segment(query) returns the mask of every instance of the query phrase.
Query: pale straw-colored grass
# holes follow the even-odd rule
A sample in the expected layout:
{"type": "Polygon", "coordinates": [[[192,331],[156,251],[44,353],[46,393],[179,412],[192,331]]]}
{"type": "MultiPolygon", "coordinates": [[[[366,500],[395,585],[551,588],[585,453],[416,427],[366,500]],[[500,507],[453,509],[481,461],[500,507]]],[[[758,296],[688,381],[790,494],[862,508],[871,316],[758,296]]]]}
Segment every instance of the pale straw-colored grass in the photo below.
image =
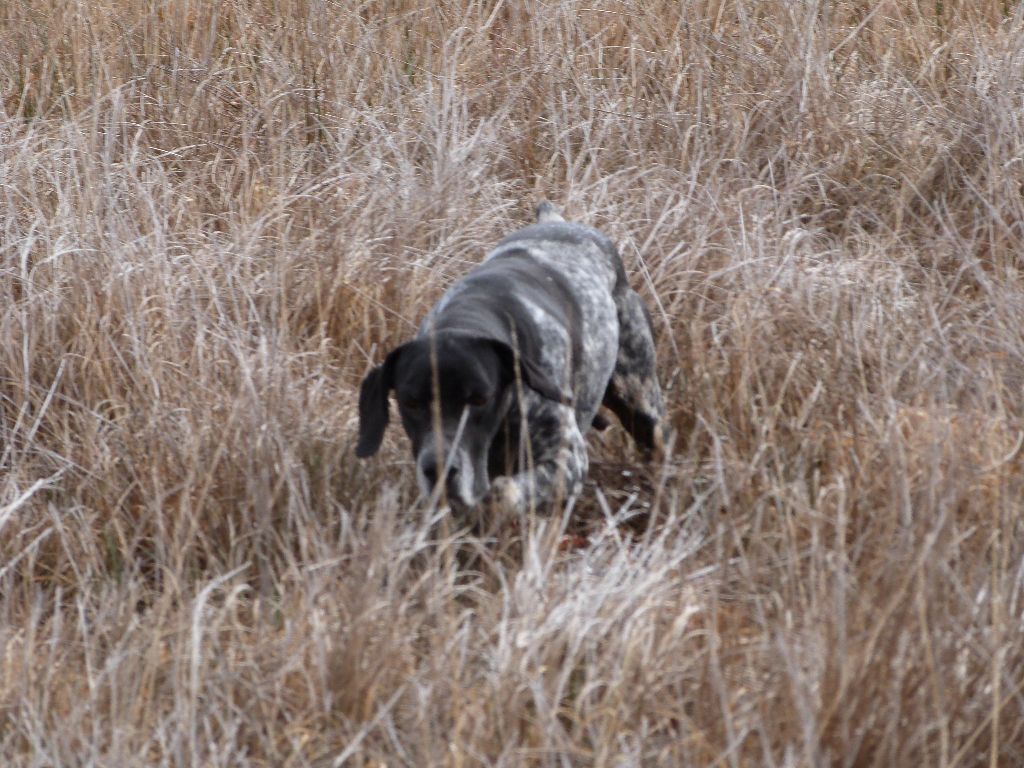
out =
{"type": "Polygon", "coordinates": [[[1014,766],[1024,764],[1024,464],[1024,231],[1024,31],[1019,4],[995,0],[576,2],[392,2],[123,0],[85,3],[30,0],[0,6],[0,756],[7,766],[1014,766]],[[591,440],[592,480],[574,510],[480,541],[418,504],[404,437],[394,429],[373,461],[353,458],[359,378],[411,332],[424,310],[544,196],[613,236],[653,313],[676,450],[666,465],[644,469],[619,428],[591,440]]]}

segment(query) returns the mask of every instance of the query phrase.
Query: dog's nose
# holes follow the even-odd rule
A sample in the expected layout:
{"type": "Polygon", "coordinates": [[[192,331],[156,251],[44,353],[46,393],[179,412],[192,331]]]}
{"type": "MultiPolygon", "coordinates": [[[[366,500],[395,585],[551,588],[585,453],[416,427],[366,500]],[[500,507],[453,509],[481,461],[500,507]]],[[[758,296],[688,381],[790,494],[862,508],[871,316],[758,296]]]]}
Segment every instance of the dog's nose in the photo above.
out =
{"type": "MultiPolygon", "coordinates": [[[[431,488],[436,487],[438,480],[438,472],[439,468],[436,461],[430,460],[424,465],[422,470],[424,476],[431,488]]],[[[449,468],[445,479],[446,483],[446,489],[451,490],[455,485],[458,474],[458,468],[453,466],[449,468]]]]}

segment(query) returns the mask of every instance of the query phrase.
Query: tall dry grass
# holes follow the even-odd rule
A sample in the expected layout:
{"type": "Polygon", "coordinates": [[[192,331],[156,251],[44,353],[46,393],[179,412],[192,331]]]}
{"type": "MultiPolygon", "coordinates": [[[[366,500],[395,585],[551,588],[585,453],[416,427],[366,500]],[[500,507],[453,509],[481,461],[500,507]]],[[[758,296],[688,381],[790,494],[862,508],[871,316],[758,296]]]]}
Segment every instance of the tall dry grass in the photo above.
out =
{"type": "Polygon", "coordinates": [[[0,4],[0,753],[6,766],[592,765],[597,766],[1015,766],[1024,764],[1024,471],[1020,451],[1024,435],[1024,33],[1020,4],[996,0],[578,2],[241,0],[24,1],[0,4]],[[678,440],[667,464],[643,471],[619,429],[592,439],[593,479],[576,509],[491,541],[479,541],[418,506],[403,437],[393,433],[376,461],[353,460],[357,381],[499,237],[524,222],[541,195],[613,236],[655,315],[662,375],[678,440]],[[569,553],[559,546],[563,531],[584,529],[589,544],[569,553]]]}

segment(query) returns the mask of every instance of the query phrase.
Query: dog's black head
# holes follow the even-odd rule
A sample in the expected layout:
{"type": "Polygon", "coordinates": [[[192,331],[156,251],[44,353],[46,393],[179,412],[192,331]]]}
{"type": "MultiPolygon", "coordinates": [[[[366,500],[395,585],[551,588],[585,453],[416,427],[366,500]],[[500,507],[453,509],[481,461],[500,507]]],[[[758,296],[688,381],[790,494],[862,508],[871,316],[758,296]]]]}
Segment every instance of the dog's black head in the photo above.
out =
{"type": "Polygon", "coordinates": [[[489,449],[516,397],[517,363],[522,384],[549,398],[565,402],[566,397],[530,356],[517,357],[511,347],[503,341],[442,332],[433,336],[418,338],[393,350],[382,365],[372,370],[362,382],[359,403],[359,440],[355,454],[363,458],[373,455],[379,448],[388,420],[388,395],[394,389],[403,426],[411,441],[419,485],[428,494],[439,481],[444,482],[450,501],[468,507],[480,499],[491,484],[487,469],[489,449]]]}

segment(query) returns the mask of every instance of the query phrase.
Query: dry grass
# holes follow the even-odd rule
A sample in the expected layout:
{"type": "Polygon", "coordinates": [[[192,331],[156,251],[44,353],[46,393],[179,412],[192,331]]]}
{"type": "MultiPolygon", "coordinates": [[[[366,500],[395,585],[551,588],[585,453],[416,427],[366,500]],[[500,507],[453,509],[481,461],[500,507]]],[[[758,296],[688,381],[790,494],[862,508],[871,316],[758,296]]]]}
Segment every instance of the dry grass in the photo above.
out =
{"type": "Polygon", "coordinates": [[[1015,766],[1024,764],[1024,330],[1024,32],[1020,4],[997,0],[579,2],[242,0],[33,0],[0,4],[0,753],[8,766],[520,766],[1015,766]],[[611,234],[654,312],[676,441],[673,459],[644,473],[619,429],[592,440],[593,482],[575,512],[498,541],[477,541],[418,508],[404,437],[391,434],[379,459],[354,461],[355,390],[362,375],[499,236],[522,223],[540,195],[611,234]],[[562,552],[561,531],[583,525],[587,547],[562,552]]]}

